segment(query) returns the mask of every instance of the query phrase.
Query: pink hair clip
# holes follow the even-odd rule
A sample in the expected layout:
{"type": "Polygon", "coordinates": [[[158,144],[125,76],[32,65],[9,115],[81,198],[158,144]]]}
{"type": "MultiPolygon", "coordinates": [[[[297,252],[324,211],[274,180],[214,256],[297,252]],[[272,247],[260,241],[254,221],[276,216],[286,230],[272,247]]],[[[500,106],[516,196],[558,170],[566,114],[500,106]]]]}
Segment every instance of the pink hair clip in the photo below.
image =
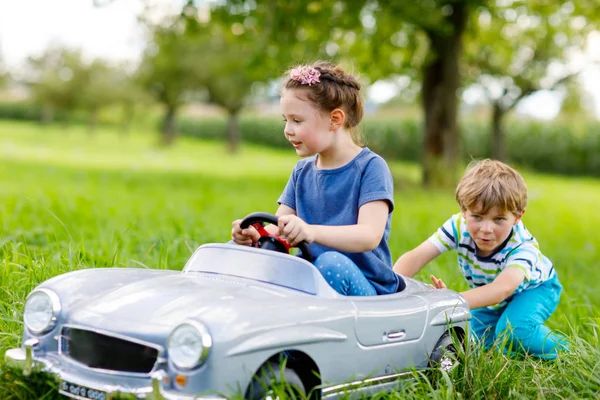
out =
{"type": "Polygon", "coordinates": [[[303,85],[308,85],[310,86],[315,83],[319,83],[320,72],[316,69],[312,67],[308,66],[299,66],[290,71],[290,77],[291,79],[299,82],[303,85]]]}

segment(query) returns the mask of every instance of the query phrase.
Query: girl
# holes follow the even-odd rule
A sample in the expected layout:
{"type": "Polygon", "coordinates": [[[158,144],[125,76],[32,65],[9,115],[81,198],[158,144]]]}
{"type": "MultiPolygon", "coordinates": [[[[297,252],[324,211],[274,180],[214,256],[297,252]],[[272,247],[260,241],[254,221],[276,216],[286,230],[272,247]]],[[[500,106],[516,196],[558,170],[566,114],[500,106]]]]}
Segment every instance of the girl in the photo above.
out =
{"type": "MultiPolygon", "coordinates": [[[[284,237],[292,247],[302,241],[308,242],[315,257],[315,265],[333,288],[343,295],[371,295],[393,293],[404,287],[399,277],[392,270],[391,257],[388,242],[393,207],[393,183],[390,171],[385,161],[366,147],[362,147],[357,127],[363,116],[363,104],[357,79],[339,67],[326,62],[317,62],[309,66],[300,66],[289,71],[281,96],[280,107],[285,124],[284,135],[300,157],[306,157],[297,163],[281,196],[276,214],[279,218],[277,226],[266,226],[270,233],[284,237]]],[[[240,219],[232,223],[232,238],[236,244],[251,245],[260,237],[254,228],[240,229],[240,219]]]]}

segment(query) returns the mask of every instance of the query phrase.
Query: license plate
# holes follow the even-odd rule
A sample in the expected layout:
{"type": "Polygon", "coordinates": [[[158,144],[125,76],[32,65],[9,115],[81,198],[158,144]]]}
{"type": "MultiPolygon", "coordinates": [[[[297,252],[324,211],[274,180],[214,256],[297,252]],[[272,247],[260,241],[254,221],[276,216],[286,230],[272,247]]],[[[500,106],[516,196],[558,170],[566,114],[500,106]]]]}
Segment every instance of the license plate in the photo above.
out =
{"type": "Polygon", "coordinates": [[[108,400],[106,392],[90,388],[62,380],[60,386],[59,393],[71,398],[79,399],[102,400],[108,400]]]}

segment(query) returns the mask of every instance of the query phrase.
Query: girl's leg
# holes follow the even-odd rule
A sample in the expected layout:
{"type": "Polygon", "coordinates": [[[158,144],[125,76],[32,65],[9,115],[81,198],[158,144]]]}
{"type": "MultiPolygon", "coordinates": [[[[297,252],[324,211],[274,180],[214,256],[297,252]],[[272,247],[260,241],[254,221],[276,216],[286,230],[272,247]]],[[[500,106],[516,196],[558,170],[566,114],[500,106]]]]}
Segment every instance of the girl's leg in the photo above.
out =
{"type": "Polygon", "coordinates": [[[354,296],[364,296],[377,295],[376,290],[365,277],[357,265],[349,257],[337,252],[332,251],[325,252],[318,256],[314,263],[327,282],[340,294],[354,296]]]}
{"type": "Polygon", "coordinates": [[[502,314],[502,310],[491,310],[487,308],[478,308],[480,309],[471,310],[471,318],[470,323],[471,333],[475,335],[476,338],[484,344],[485,349],[488,349],[492,347],[496,338],[495,331],[498,320],[502,314]]]}
{"type": "Polygon", "coordinates": [[[565,338],[551,331],[544,323],[555,310],[558,304],[562,287],[556,277],[533,289],[524,291],[514,296],[507,306],[496,327],[496,335],[505,334],[512,345],[512,350],[517,352],[528,353],[543,359],[554,359],[557,355],[557,351],[568,347],[565,338]]]}

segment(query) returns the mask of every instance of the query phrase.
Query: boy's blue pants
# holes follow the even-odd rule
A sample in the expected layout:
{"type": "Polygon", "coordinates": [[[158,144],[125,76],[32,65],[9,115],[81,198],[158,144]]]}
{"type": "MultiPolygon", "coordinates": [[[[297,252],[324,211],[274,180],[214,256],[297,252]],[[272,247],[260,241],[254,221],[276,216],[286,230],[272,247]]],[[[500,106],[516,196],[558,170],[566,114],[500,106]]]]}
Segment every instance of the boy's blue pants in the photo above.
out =
{"type": "Polygon", "coordinates": [[[473,333],[483,342],[486,349],[492,348],[493,344],[511,346],[512,352],[521,353],[527,353],[543,359],[555,359],[558,351],[567,347],[565,339],[561,336],[551,331],[544,323],[555,310],[558,304],[562,287],[556,276],[533,289],[526,290],[514,296],[505,307],[493,310],[486,308],[471,310],[472,316],[470,323],[473,333]]]}

